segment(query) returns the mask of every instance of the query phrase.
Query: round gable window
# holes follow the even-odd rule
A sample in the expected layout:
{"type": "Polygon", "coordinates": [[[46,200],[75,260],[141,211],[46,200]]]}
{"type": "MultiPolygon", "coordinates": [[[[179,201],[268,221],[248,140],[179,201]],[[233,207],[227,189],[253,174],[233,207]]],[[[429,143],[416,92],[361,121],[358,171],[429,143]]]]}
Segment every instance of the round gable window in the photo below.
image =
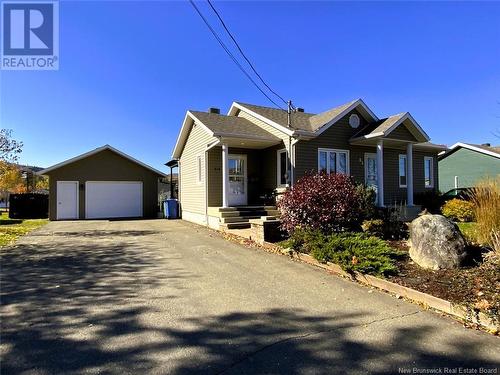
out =
{"type": "Polygon", "coordinates": [[[349,118],[349,125],[353,128],[357,128],[360,124],[360,120],[358,115],[354,114],[352,114],[349,118]]]}

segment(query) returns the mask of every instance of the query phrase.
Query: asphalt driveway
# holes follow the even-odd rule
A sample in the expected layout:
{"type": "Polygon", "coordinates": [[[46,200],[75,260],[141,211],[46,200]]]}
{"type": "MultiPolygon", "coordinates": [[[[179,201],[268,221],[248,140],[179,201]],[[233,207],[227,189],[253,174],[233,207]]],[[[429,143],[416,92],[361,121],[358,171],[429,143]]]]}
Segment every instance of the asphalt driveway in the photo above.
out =
{"type": "Polygon", "coordinates": [[[230,374],[253,373],[287,374],[400,373],[415,369],[452,368],[498,369],[500,365],[500,339],[482,332],[466,329],[456,322],[380,292],[368,289],[281,256],[243,247],[226,241],[209,230],[181,221],[152,220],[148,221],[105,221],[53,222],[20,240],[15,246],[1,250],[1,373],[46,374],[50,373],[177,374],[187,373],[230,374]]]}

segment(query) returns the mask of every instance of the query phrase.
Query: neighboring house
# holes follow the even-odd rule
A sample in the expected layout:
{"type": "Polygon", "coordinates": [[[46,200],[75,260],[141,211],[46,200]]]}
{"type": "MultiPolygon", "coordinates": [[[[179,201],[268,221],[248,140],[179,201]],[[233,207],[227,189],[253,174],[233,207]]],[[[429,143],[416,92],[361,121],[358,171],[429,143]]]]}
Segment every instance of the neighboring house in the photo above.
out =
{"type": "Polygon", "coordinates": [[[158,213],[158,180],[166,175],[161,172],[108,145],[106,145],[43,170],[37,173],[49,176],[49,220],[56,220],[119,218],[156,218],[158,213]]]}
{"type": "Polygon", "coordinates": [[[486,177],[497,177],[500,173],[500,146],[493,147],[489,144],[485,144],[479,145],[459,142],[450,147],[448,151],[440,154],[438,163],[439,167],[439,188],[442,193],[446,192],[454,188],[474,187],[478,181],[486,177]]]}
{"type": "Polygon", "coordinates": [[[373,186],[377,192],[377,202],[379,206],[392,205],[398,203],[413,205],[414,194],[437,189],[438,182],[437,154],[447,148],[430,143],[426,133],[408,112],[380,119],[370,109],[359,99],[318,114],[306,113],[301,108],[291,113],[273,108],[234,102],[227,115],[221,115],[218,109],[212,107],[208,112],[188,111],[183,122],[172,156],[179,160],[180,200],[183,219],[217,228],[219,224],[214,208],[265,204],[263,198],[273,191],[279,192],[292,184],[308,172],[347,173],[354,177],[358,182],[373,186]]]}

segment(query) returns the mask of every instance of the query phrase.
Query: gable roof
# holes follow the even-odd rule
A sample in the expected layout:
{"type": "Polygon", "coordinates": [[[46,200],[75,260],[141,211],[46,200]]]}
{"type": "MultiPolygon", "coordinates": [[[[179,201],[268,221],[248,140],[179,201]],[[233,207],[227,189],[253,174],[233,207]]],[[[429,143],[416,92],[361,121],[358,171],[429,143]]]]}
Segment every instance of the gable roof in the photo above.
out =
{"type": "Polygon", "coordinates": [[[113,152],[124,158],[145,168],[161,176],[165,176],[165,173],[158,170],[136,159],[113,147],[107,144],[90,151],[85,153],[69,159],[37,172],[37,174],[42,175],[47,174],[47,173],[60,168],[93,155],[103,151],[108,150],[113,152]]]}
{"type": "Polygon", "coordinates": [[[357,99],[317,114],[302,112],[291,112],[290,117],[291,127],[288,126],[288,115],[286,110],[279,109],[238,102],[234,102],[228,114],[229,115],[235,115],[238,110],[243,110],[286,133],[292,135],[296,130],[307,132],[312,134],[316,133],[320,133],[336,122],[341,118],[354,109],[358,109],[367,120],[377,122],[378,118],[361,99],[357,99]]]}
{"type": "Polygon", "coordinates": [[[500,146],[490,146],[473,144],[460,142],[458,142],[450,147],[448,151],[441,155],[441,159],[446,157],[455,151],[460,148],[464,148],[484,154],[498,158],[500,158],[500,146]]]}
{"type": "Polygon", "coordinates": [[[395,129],[406,121],[411,125],[408,129],[419,142],[428,142],[430,138],[411,115],[409,112],[405,112],[390,116],[389,117],[367,125],[352,137],[351,140],[360,139],[364,138],[365,139],[379,137],[386,137],[395,129]]]}
{"type": "Polygon", "coordinates": [[[242,136],[243,137],[259,138],[278,141],[280,139],[259,126],[244,118],[197,111],[190,111],[193,117],[207,127],[211,131],[213,136],[217,137],[221,136],[236,137],[242,136]]]}
{"type": "Polygon", "coordinates": [[[214,137],[232,137],[246,139],[262,140],[279,143],[280,139],[247,119],[235,116],[228,116],[212,113],[189,110],[186,114],[182,127],[175,145],[172,157],[179,158],[192,126],[195,122],[210,135],[214,137]]]}

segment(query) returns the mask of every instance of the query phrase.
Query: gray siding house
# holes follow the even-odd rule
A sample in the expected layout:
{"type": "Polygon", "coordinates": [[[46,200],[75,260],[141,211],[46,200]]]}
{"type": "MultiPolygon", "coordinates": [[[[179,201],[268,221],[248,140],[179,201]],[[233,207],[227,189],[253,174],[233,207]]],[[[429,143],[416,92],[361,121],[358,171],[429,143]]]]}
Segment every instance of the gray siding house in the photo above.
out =
{"type": "Polygon", "coordinates": [[[233,103],[227,115],[220,114],[219,109],[211,108],[208,112],[188,111],[184,119],[173,153],[173,158],[179,160],[179,197],[183,219],[219,229],[220,225],[228,221],[221,219],[219,212],[229,210],[233,207],[258,206],[274,213],[275,208],[264,206],[270,203],[264,198],[271,193],[280,194],[308,172],[344,173],[350,175],[357,181],[374,187],[377,193],[377,205],[382,206],[398,204],[414,206],[414,194],[437,189],[438,185],[437,155],[447,147],[430,143],[428,135],[408,112],[380,119],[372,111],[360,98],[319,114],[307,113],[300,109],[290,112],[278,109],[237,102],[233,103]]]}

